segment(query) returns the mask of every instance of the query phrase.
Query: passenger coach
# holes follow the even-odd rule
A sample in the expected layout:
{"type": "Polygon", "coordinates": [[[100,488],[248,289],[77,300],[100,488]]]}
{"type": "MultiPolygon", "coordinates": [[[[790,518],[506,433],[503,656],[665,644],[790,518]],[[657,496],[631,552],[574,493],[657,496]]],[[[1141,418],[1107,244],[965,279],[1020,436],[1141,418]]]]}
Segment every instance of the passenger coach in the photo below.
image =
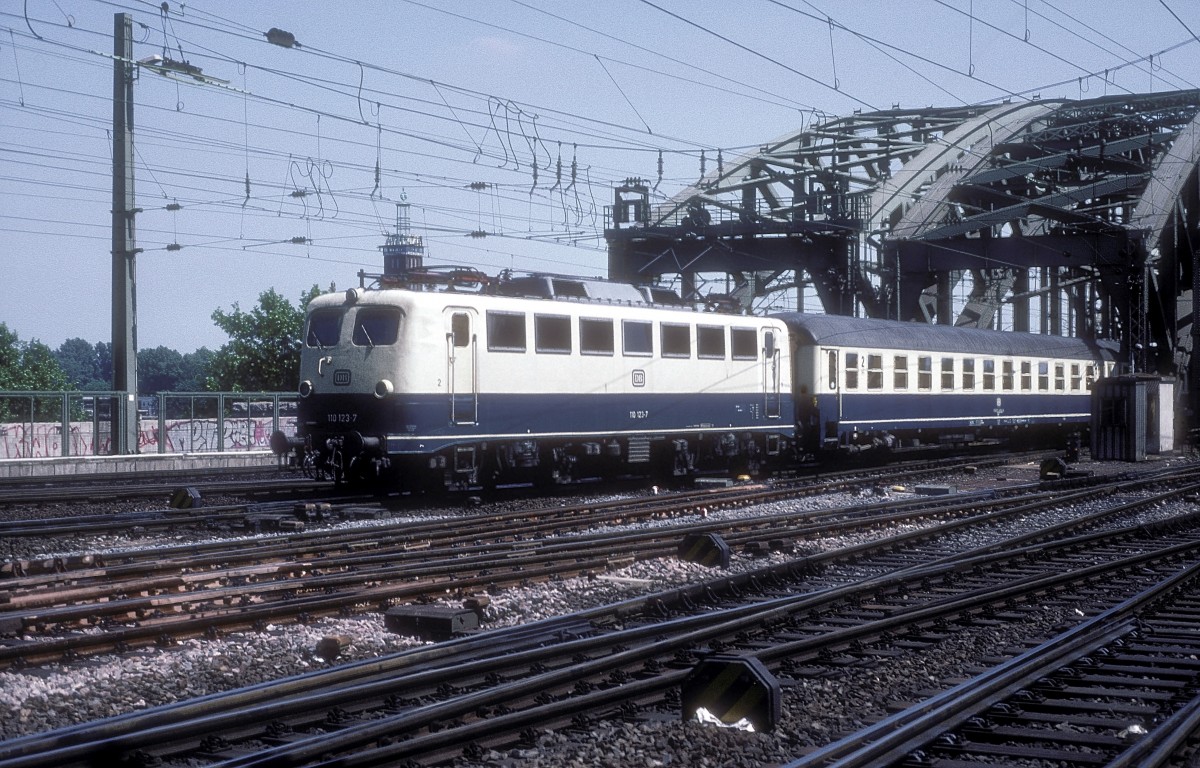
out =
{"type": "Polygon", "coordinates": [[[776,316],[788,326],[792,337],[797,409],[797,439],[806,453],[900,447],[914,443],[964,443],[990,437],[1047,445],[1087,426],[1090,412],[1090,389],[1096,378],[1110,374],[1116,365],[1116,344],[1074,338],[823,315],[785,314],[776,316]]]}

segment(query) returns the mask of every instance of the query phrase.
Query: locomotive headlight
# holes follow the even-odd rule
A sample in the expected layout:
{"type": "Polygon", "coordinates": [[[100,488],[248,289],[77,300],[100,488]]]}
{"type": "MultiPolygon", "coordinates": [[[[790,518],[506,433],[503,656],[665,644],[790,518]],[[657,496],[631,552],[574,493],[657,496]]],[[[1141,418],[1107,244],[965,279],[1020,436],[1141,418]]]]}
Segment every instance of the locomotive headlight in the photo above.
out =
{"type": "Polygon", "coordinates": [[[313,391],[313,383],[309,380],[304,380],[300,382],[298,389],[298,393],[301,397],[305,398],[311,395],[313,391]]]}
{"type": "Polygon", "coordinates": [[[374,396],[381,399],[394,392],[393,383],[386,379],[382,379],[374,386],[374,396]]]}
{"type": "Polygon", "coordinates": [[[348,304],[355,304],[362,294],[362,289],[358,288],[350,288],[345,293],[345,302],[348,304]]]}

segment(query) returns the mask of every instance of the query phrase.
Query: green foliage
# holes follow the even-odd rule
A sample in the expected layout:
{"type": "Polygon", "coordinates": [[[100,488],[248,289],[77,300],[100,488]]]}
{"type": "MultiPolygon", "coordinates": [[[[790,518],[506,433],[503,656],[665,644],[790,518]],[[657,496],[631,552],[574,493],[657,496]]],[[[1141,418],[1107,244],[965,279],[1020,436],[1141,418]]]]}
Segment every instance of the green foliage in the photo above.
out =
{"type": "Polygon", "coordinates": [[[218,391],[294,391],[298,384],[301,341],[305,310],[309,301],[321,292],[315,285],[301,297],[299,307],[293,307],[289,301],[271,289],[260,294],[258,305],[248,312],[243,312],[235,302],[232,313],[217,309],[212,316],[215,324],[230,336],[230,341],[213,354],[208,370],[208,389],[218,391]]]}
{"type": "Polygon", "coordinates": [[[74,388],[85,391],[104,391],[112,388],[112,367],[111,344],[103,342],[94,345],[81,338],[73,338],[65,341],[53,354],[74,388]]]}
{"type": "Polygon", "coordinates": [[[52,351],[44,344],[38,341],[21,342],[15,332],[10,331],[5,323],[0,322],[0,390],[72,390],[71,384],[52,351]]]}
{"type": "MultiPolygon", "coordinates": [[[[69,381],[49,347],[38,341],[21,342],[16,333],[10,330],[5,323],[0,322],[0,391],[56,391],[72,389],[69,381]]],[[[27,419],[39,420],[51,417],[61,409],[61,403],[56,397],[49,400],[40,399],[35,403],[19,398],[0,398],[0,420],[27,419]]]]}
{"type": "Polygon", "coordinates": [[[176,391],[183,374],[183,357],[179,352],[162,346],[151,349],[138,350],[138,394],[156,394],[162,392],[176,391]]]}

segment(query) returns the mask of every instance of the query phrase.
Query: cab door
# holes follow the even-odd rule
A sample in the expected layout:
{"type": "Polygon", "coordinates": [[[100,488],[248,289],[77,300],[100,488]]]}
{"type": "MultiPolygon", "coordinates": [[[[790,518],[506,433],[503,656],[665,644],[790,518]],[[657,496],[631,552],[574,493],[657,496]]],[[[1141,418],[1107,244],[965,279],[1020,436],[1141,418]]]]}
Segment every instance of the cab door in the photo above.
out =
{"type": "Polygon", "coordinates": [[[766,329],[763,333],[763,371],[762,369],[765,407],[765,417],[770,418],[779,418],[780,412],[781,366],[781,352],[777,343],[778,339],[775,329],[766,329]]]}
{"type": "Polygon", "coordinates": [[[452,308],[445,309],[447,373],[446,381],[451,423],[466,425],[478,423],[478,343],[476,329],[477,319],[473,310],[466,308],[452,308]]]}

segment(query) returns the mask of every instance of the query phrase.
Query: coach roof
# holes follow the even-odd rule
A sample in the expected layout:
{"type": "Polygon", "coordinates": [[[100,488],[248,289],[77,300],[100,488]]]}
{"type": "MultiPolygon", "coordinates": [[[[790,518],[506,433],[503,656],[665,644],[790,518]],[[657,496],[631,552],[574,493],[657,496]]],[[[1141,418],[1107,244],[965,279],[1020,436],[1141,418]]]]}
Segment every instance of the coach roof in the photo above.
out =
{"type": "Polygon", "coordinates": [[[887,349],[947,353],[972,353],[982,355],[1005,356],[1085,358],[1115,359],[1117,346],[1109,341],[1090,342],[1083,339],[1016,332],[1003,332],[920,323],[806,313],[780,313],[773,316],[783,321],[798,338],[799,343],[865,349],[887,349]]]}

